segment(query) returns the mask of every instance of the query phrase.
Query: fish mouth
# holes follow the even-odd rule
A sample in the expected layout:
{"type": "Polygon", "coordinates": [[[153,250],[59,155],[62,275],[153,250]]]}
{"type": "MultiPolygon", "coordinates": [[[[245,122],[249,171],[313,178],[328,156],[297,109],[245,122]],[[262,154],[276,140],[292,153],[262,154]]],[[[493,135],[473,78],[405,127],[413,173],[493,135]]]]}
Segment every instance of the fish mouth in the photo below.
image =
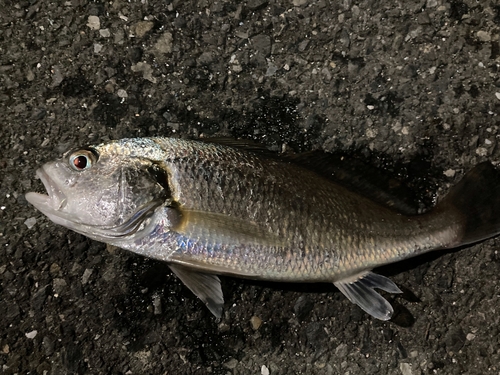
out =
{"type": "Polygon", "coordinates": [[[50,212],[55,213],[55,211],[61,211],[65,207],[67,200],[66,195],[65,195],[43,167],[36,170],[36,177],[41,180],[48,194],[42,194],[34,192],[30,192],[25,195],[26,200],[43,213],[47,215],[50,212]]]}

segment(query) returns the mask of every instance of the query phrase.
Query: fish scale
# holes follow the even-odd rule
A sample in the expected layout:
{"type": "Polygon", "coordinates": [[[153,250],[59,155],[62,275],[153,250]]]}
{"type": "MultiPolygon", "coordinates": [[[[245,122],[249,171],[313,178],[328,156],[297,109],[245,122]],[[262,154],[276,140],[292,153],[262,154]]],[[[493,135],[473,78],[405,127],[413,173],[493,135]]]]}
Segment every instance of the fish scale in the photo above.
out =
{"type": "MultiPolygon", "coordinates": [[[[271,274],[279,275],[279,280],[310,279],[334,279],[340,269],[354,274],[377,265],[404,258],[411,245],[410,235],[416,237],[414,220],[404,218],[358,197],[349,195],[343,189],[316,175],[311,175],[309,180],[297,187],[292,182],[292,176],[310,173],[290,164],[285,164],[288,169],[283,169],[283,165],[271,160],[267,166],[262,165],[262,160],[255,157],[246,157],[244,164],[234,162],[244,155],[233,149],[225,149],[217,145],[207,144],[202,153],[193,153],[176,145],[178,153],[172,157],[172,163],[166,154],[161,160],[175,176],[178,185],[183,187],[182,191],[174,193],[174,198],[184,209],[201,211],[216,212],[247,220],[245,215],[251,198],[260,197],[257,203],[262,207],[254,220],[279,236],[283,242],[291,244],[287,247],[279,247],[256,250],[257,255],[262,252],[271,258],[282,259],[284,253],[295,251],[297,268],[286,264],[281,269],[271,270],[271,274]],[[324,228],[318,236],[321,247],[308,242],[305,253],[317,253],[321,257],[327,249],[335,249],[340,262],[315,272],[307,256],[301,256],[295,245],[299,234],[313,234],[318,226],[324,228]],[[223,179],[229,189],[223,201],[214,194],[213,175],[223,179]],[[302,195],[313,197],[315,201],[324,202],[328,209],[310,214],[308,200],[300,200],[302,195]],[[245,186],[244,192],[249,190],[246,182],[251,180],[253,195],[241,194],[230,186],[245,186]],[[292,200],[300,212],[290,219],[288,210],[292,200]],[[198,163],[200,154],[205,158],[215,161],[209,165],[205,162],[198,167],[192,167],[198,163]],[[246,176],[246,181],[240,181],[240,174],[232,175],[235,167],[246,176]],[[388,232],[392,239],[386,244],[383,237],[388,232]],[[286,221],[294,224],[289,226],[282,226],[286,221]],[[395,240],[399,238],[404,238],[399,245],[395,240]],[[332,197],[343,197],[344,199],[332,199],[332,197]],[[380,246],[384,251],[375,251],[380,246]],[[360,230],[364,232],[364,236],[359,235],[360,230]],[[180,159],[179,154],[187,156],[180,159]],[[357,228],[365,226],[365,230],[357,228]],[[378,236],[377,242],[373,241],[378,236]]],[[[435,241],[426,232],[428,246],[421,246],[423,252],[428,247],[447,246],[449,239],[435,241]]],[[[417,221],[427,228],[436,226],[432,223],[433,216],[419,216],[417,221]]],[[[218,265],[223,266],[227,258],[222,257],[218,265]]],[[[188,251],[182,254],[189,257],[188,251]]],[[[440,227],[437,232],[443,233],[440,227]]],[[[256,204],[254,199],[250,204],[256,204]]]]}
{"type": "MultiPolygon", "coordinates": [[[[370,202],[359,202],[360,197],[345,197],[347,192],[316,175],[310,176],[310,180],[297,188],[290,183],[290,176],[310,173],[288,164],[288,170],[274,170],[275,162],[267,166],[268,172],[272,179],[257,176],[264,169],[259,158],[256,162],[250,159],[246,161],[243,168],[238,164],[239,171],[246,170],[256,196],[265,198],[264,207],[256,218],[257,222],[283,238],[283,242],[292,244],[293,248],[277,248],[275,255],[271,248],[265,251],[270,256],[281,258],[283,252],[294,252],[298,269],[286,266],[271,273],[279,273],[281,281],[287,279],[293,281],[298,279],[318,277],[318,273],[313,271],[308,258],[301,255],[295,245],[298,233],[314,233],[314,227],[321,227],[322,231],[319,240],[323,247],[314,247],[308,240],[305,247],[321,255],[328,249],[336,249],[339,259],[347,259],[328,270],[320,270],[321,277],[334,278],[339,269],[348,269],[353,274],[358,272],[363,268],[371,268],[391,260],[404,258],[409,244],[407,236],[415,234],[415,223],[378,206],[375,207],[376,213],[369,209],[374,205],[370,202]],[[312,214],[306,201],[300,200],[301,195],[314,196],[317,201],[327,201],[326,205],[334,208],[327,211],[323,210],[312,214]],[[291,200],[304,214],[296,216],[289,227],[281,225],[287,220],[289,213],[279,211],[291,206],[291,200]],[[383,238],[379,239],[375,247],[369,232],[379,237],[389,230],[392,238],[390,244],[382,243],[383,238]],[[395,243],[399,231],[402,238],[401,244],[395,243]],[[360,235],[360,226],[366,227],[364,236],[360,235]],[[326,192],[320,190],[321,183],[327,186],[326,192]],[[383,247],[385,251],[376,252],[376,247],[383,247]],[[344,197],[335,201],[332,196],[344,197]],[[364,211],[359,210],[360,204],[364,205],[364,211]],[[345,212],[350,212],[347,218],[345,212]]],[[[163,161],[173,173],[180,186],[186,187],[174,199],[186,210],[213,211],[239,218],[245,219],[244,213],[249,212],[255,203],[251,201],[246,201],[235,186],[241,186],[242,182],[231,175],[233,168],[235,155],[233,149],[226,156],[213,145],[209,145],[203,154],[210,159],[217,157],[217,162],[210,165],[211,172],[205,164],[200,168],[191,166],[196,165],[197,156],[192,160],[188,157],[182,160],[176,159],[174,164],[167,159],[163,161]],[[212,183],[213,177],[223,173],[229,189],[226,195],[234,196],[234,200],[218,200],[214,197],[212,183]],[[202,168],[204,173],[200,174],[202,168]]],[[[429,238],[428,247],[442,246],[448,244],[442,241],[438,243],[429,238]]],[[[417,220],[423,223],[434,216],[422,216],[417,220]]],[[[430,221],[425,227],[433,227],[430,221]]]]}
{"type": "Polygon", "coordinates": [[[266,280],[298,282],[332,282],[353,302],[378,319],[389,319],[393,311],[391,306],[374,288],[397,294],[401,290],[388,279],[370,272],[375,267],[411,257],[431,250],[461,246],[497,235],[500,230],[500,199],[494,193],[500,188],[500,174],[489,162],[478,165],[432,210],[422,215],[405,216],[370,200],[298,164],[240,147],[234,142],[228,145],[167,138],[142,138],[120,140],[68,152],[60,161],[45,164],[37,173],[50,195],[28,193],[25,198],[53,221],[95,239],[153,258],[168,262],[174,272],[208,307],[217,317],[221,317],[223,300],[218,274],[266,280]]]}

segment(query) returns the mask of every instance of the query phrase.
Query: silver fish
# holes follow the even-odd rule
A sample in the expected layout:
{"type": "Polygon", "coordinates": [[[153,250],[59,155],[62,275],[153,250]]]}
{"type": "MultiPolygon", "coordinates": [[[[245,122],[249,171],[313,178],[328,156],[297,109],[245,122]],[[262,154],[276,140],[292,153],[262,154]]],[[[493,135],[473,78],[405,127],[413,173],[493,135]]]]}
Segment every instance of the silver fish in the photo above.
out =
{"type": "Polygon", "coordinates": [[[48,195],[31,192],[25,195],[28,201],[55,223],[97,240],[152,258],[168,262],[171,269],[207,306],[217,318],[222,315],[223,297],[218,274],[254,279],[293,282],[332,282],[352,302],[377,319],[389,320],[393,312],[392,306],[374,288],[391,293],[401,293],[400,289],[389,279],[370,271],[376,267],[418,255],[433,250],[451,248],[480,241],[500,233],[500,173],[489,163],[479,164],[433,209],[422,215],[406,216],[380,205],[296,164],[250,151],[219,144],[166,138],[139,138],[120,140],[67,152],[60,160],[47,163],[35,173],[46,187],[48,195]]]}

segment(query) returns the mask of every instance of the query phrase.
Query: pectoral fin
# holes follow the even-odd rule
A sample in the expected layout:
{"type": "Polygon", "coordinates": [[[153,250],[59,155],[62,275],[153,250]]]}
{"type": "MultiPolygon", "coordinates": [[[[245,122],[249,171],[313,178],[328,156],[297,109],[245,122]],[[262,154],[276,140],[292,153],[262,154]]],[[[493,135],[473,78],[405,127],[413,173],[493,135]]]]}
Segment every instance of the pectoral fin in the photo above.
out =
{"type": "Polygon", "coordinates": [[[224,300],[219,278],[215,275],[202,273],[190,270],[181,266],[169,264],[169,267],[176,275],[196,296],[202,300],[215,317],[221,318],[224,300]]]}
{"type": "Polygon", "coordinates": [[[334,284],[352,303],[356,304],[367,313],[380,320],[389,320],[393,313],[393,309],[389,302],[374,290],[375,287],[390,293],[403,293],[390,279],[385,277],[368,271],[354,276],[347,279],[334,282],[334,284]]]}
{"type": "Polygon", "coordinates": [[[199,238],[212,243],[229,244],[255,244],[267,246],[279,246],[283,244],[280,238],[266,228],[260,226],[248,220],[244,220],[223,214],[185,209],[180,209],[182,217],[178,225],[173,228],[174,231],[189,238],[199,238]]]}

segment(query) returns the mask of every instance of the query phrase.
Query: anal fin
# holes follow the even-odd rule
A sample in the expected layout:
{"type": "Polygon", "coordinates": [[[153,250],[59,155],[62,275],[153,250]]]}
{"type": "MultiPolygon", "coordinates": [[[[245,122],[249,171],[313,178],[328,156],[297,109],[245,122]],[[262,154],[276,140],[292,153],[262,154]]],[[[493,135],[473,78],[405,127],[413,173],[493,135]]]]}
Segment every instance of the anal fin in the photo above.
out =
{"type": "Polygon", "coordinates": [[[169,267],[174,273],[197,297],[201,299],[216,318],[221,318],[223,308],[224,300],[219,278],[216,275],[197,272],[181,266],[170,264],[169,267]]]}
{"type": "Polygon", "coordinates": [[[367,271],[344,280],[334,282],[334,284],[352,303],[356,304],[367,313],[378,319],[386,321],[390,319],[393,313],[393,309],[389,302],[373,289],[377,288],[390,293],[403,293],[389,278],[367,271]]]}

